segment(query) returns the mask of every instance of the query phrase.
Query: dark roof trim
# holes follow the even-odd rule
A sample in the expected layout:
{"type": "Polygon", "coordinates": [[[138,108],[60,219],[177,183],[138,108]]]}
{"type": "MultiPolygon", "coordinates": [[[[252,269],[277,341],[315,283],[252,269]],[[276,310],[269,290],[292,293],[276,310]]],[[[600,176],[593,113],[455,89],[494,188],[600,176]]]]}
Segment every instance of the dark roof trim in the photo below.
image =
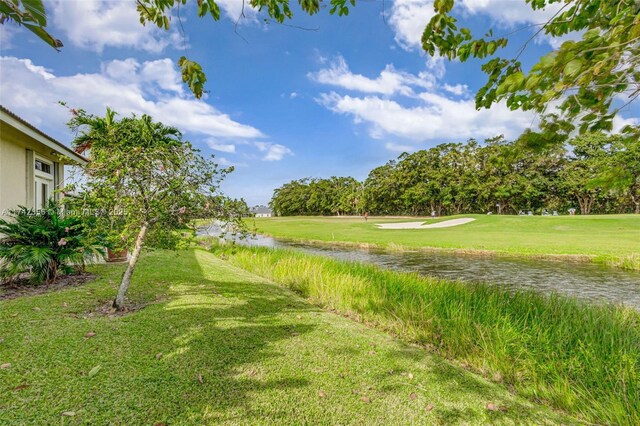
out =
{"type": "Polygon", "coordinates": [[[262,206],[256,206],[254,207],[253,207],[249,210],[253,213],[273,213],[272,209],[268,208],[270,207],[262,206]]]}
{"type": "MultiPolygon", "coordinates": [[[[0,118],[8,124],[13,126],[15,124],[10,122],[12,121],[6,119],[5,115],[34,132],[36,137],[33,138],[54,149],[75,161],[81,163],[87,163],[89,160],[83,156],[75,152],[66,146],[37,128],[33,125],[9,110],[0,104],[0,118]]],[[[28,135],[33,137],[35,135],[28,135]]]]}

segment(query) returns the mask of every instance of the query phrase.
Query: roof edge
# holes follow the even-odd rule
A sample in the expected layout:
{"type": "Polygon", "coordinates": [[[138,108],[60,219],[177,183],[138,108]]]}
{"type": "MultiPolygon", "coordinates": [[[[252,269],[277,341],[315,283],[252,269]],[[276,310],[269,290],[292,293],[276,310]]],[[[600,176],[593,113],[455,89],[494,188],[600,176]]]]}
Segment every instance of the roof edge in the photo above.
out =
{"type": "Polygon", "coordinates": [[[14,113],[2,105],[0,105],[0,119],[10,125],[41,143],[55,150],[61,154],[79,163],[84,164],[90,162],[87,158],[75,152],[71,149],[39,129],[14,113]]]}

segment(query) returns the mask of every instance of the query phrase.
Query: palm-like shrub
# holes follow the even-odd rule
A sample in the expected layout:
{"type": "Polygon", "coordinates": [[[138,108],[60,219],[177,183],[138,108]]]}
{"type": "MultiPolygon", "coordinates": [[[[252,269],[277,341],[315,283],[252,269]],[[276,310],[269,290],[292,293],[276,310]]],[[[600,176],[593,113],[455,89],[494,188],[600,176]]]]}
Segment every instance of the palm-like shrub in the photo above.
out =
{"type": "Polygon", "coordinates": [[[11,280],[24,273],[30,273],[30,281],[35,284],[45,283],[52,284],[60,274],[68,274],[83,268],[87,262],[92,260],[96,255],[103,254],[103,250],[97,238],[89,233],[86,223],[78,217],[65,216],[57,205],[51,201],[48,209],[35,212],[23,207],[11,212],[9,221],[0,219],[0,279],[11,280]]]}

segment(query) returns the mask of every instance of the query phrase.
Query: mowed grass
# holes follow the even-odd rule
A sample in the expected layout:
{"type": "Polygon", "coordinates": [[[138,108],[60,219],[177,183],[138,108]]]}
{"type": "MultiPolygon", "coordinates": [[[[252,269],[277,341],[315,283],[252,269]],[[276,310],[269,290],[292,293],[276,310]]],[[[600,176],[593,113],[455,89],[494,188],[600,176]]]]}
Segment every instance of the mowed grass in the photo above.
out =
{"type": "Polygon", "coordinates": [[[408,345],[380,331],[320,309],[288,290],[217,259],[213,254],[200,250],[176,252],[155,251],[144,255],[136,271],[130,294],[130,304],[146,307],[118,317],[95,313],[112,300],[123,265],[92,266],[99,279],[85,286],[0,302],[0,425],[89,424],[93,425],[314,424],[572,424],[572,419],[510,394],[504,386],[493,384],[417,347],[408,345]]]}
{"type": "Polygon", "coordinates": [[[344,262],[294,251],[222,246],[213,249],[234,264],[293,289],[315,303],[393,333],[408,341],[423,345],[440,354],[472,369],[491,379],[508,385],[518,393],[534,401],[543,401],[596,424],[640,425],[640,315],[637,311],[613,306],[595,306],[555,295],[549,297],[531,292],[511,292],[494,286],[478,284],[466,284],[386,270],[370,265],[344,262]]]}
{"type": "Polygon", "coordinates": [[[514,255],[542,256],[547,255],[563,255],[586,256],[597,262],[634,269],[640,269],[640,215],[556,216],[532,216],[463,215],[435,219],[417,218],[392,219],[371,217],[366,223],[362,218],[312,217],[291,217],[255,218],[255,224],[259,233],[295,240],[369,244],[392,249],[438,248],[474,251],[492,251],[514,255]],[[448,228],[395,230],[379,229],[376,223],[419,221],[430,223],[459,217],[474,217],[476,221],[462,225],[448,228]]]}

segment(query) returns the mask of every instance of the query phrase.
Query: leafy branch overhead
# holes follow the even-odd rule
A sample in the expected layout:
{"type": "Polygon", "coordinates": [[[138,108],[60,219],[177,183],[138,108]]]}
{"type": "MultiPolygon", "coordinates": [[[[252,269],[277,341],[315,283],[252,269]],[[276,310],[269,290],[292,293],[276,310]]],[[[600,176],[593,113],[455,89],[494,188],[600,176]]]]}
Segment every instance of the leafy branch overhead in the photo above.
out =
{"type": "MultiPolygon", "coordinates": [[[[187,4],[189,0],[137,0],[137,10],[140,15],[140,22],[144,25],[151,22],[161,29],[169,30],[173,9],[187,4]]],[[[202,98],[206,76],[199,64],[182,56],[177,63],[181,69],[183,83],[187,84],[196,98],[202,98]]],[[[288,0],[248,0],[246,5],[259,11],[266,11],[269,17],[282,24],[286,19],[294,18],[288,0]]],[[[213,0],[195,0],[197,5],[197,16],[202,17],[209,16],[217,22],[221,17],[219,5],[213,0]]],[[[330,14],[349,15],[349,5],[355,6],[355,0],[331,0],[330,14]]],[[[321,0],[298,0],[302,10],[310,15],[314,15],[320,10],[321,0]]]]}
{"type": "Polygon", "coordinates": [[[19,25],[23,26],[52,47],[57,50],[63,46],[62,42],[54,37],[46,31],[47,21],[46,12],[42,0],[0,0],[0,25],[8,21],[12,21],[19,25]]]}
{"type": "MultiPolygon", "coordinates": [[[[548,21],[523,27],[503,36],[496,36],[490,28],[483,37],[476,37],[469,28],[460,27],[456,17],[455,0],[434,0],[435,14],[426,26],[422,36],[422,46],[428,54],[466,62],[472,58],[487,59],[481,68],[487,75],[487,83],[476,93],[476,108],[488,108],[496,102],[505,101],[509,108],[534,111],[543,115],[540,133],[527,133],[532,143],[545,144],[562,142],[577,128],[581,133],[612,129],[615,115],[640,96],[640,2],[635,0],[520,0],[530,5],[533,11],[549,8],[557,8],[557,12],[548,21]],[[543,35],[552,39],[574,35],[575,40],[567,40],[558,48],[543,57],[529,70],[524,69],[520,58],[533,39],[543,35]],[[509,45],[511,36],[523,29],[535,28],[534,34],[518,49],[514,57],[505,58],[496,53],[509,45]]],[[[214,0],[135,0],[142,25],[150,23],[164,30],[169,30],[175,11],[179,17],[180,7],[195,4],[198,17],[210,16],[215,22],[221,18],[220,6],[214,0]]],[[[2,24],[8,19],[25,26],[56,49],[63,44],[46,33],[46,14],[41,0],[0,0],[0,17],[2,24]]],[[[206,74],[198,63],[183,56],[178,61],[184,82],[198,99],[203,96],[206,74]]],[[[289,0],[246,0],[246,6],[265,13],[276,22],[281,23],[294,17],[289,0]]],[[[330,14],[347,15],[356,0],[330,0],[327,5],[330,14]]],[[[301,10],[310,15],[317,14],[324,5],[322,0],[297,0],[301,10]]],[[[627,137],[638,137],[638,126],[626,128],[627,137]]]]}
{"type": "Polygon", "coordinates": [[[558,104],[558,115],[551,115],[545,124],[556,123],[554,130],[567,134],[574,129],[573,124],[577,124],[581,133],[600,130],[611,130],[614,116],[625,106],[634,101],[640,94],[640,3],[635,0],[524,0],[535,10],[556,6],[560,8],[549,21],[533,26],[538,27],[534,35],[521,46],[513,58],[494,57],[497,50],[508,45],[509,37],[496,37],[490,29],[484,37],[474,37],[470,29],[458,27],[458,21],[452,14],[455,0],[436,0],[434,4],[436,14],[425,28],[422,38],[423,49],[431,55],[439,55],[464,62],[471,58],[493,58],[481,65],[488,78],[487,82],[476,94],[476,108],[488,108],[494,103],[504,100],[511,109],[530,110],[543,114],[552,112],[549,106],[558,104]],[[544,56],[528,71],[522,68],[520,58],[530,41],[542,34],[555,39],[572,33],[578,39],[565,41],[559,48],[544,56]],[[617,96],[626,98],[623,105],[612,109],[612,103],[617,96]]]}

